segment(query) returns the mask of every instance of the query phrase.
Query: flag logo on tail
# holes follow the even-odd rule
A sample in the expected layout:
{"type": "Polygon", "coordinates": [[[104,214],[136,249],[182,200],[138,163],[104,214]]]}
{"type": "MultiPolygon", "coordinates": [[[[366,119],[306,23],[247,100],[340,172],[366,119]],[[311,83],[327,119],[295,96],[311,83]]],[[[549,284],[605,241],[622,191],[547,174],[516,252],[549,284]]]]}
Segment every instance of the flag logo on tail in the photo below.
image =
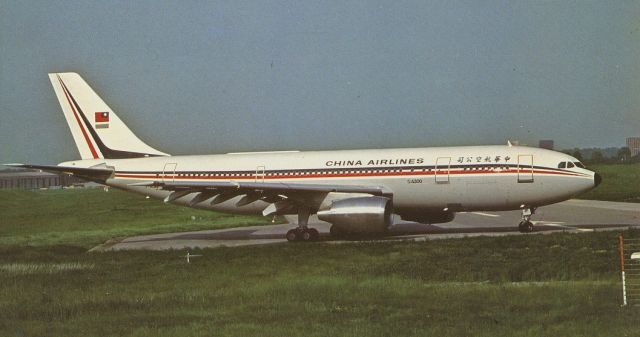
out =
{"type": "Polygon", "coordinates": [[[109,126],[109,112],[95,112],[95,125],[96,129],[101,129],[108,128],[109,126]]]}

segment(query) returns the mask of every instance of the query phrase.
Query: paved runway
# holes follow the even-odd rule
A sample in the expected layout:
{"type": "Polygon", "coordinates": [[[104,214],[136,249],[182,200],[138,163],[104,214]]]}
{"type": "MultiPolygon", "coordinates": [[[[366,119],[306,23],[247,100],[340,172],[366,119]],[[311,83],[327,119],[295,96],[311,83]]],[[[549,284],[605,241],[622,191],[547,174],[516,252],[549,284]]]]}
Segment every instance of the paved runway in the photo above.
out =
{"type": "MultiPolygon", "coordinates": [[[[211,230],[138,236],[111,240],[91,250],[96,251],[144,249],[149,250],[159,250],[197,248],[228,247],[251,245],[285,243],[284,236],[287,230],[295,226],[291,224],[246,227],[218,230],[211,230]]],[[[640,203],[624,203],[586,200],[569,200],[564,202],[539,208],[531,220],[536,225],[534,233],[550,233],[556,231],[568,231],[572,232],[621,229],[631,226],[640,226],[640,203]]],[[[401,221],[393,225],[390,231],[392,235],[383,240],[424,240],[485,235],[532,235],[519,233],[516,226],[520,219],[520,211],[510,211],[508,212],[480,212],[458,213],[454,221],[446,224],[428,225],[401,221]]],[[[333,243],[346,242],[333,240],[328,235],[330,225],[312,217],[309,224],[320,231],[322,240],[333,243]]]]}

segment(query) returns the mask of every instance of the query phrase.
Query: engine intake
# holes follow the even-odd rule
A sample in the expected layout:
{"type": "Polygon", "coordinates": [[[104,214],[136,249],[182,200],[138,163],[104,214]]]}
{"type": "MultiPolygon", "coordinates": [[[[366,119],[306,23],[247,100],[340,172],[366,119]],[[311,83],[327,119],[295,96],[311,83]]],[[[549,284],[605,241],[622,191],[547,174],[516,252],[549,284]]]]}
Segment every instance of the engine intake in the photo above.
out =
{"type": "Polygon", "coordinates": [[[384,197],[372,196],[370,197],[360,197],[350,198],[334,201],[328,210],[319,211],[317,214],[319,219],[330,223],[343,232],[356,233],[384,233],[392,223],[392,213],[393,209],[391,200],[384,197]]]}

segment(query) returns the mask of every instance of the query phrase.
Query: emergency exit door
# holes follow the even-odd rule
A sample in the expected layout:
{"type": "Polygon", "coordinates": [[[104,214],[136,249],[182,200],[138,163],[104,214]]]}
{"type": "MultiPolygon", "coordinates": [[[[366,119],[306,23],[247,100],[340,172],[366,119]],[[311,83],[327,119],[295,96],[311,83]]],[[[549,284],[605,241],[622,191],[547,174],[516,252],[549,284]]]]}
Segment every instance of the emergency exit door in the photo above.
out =
{"type": "Polygon", "coordinates": [[[164,166],[162,174],[162,182],[174,182],[176,173],[177,163],[166,163],[164,166]]]}
{"type": "Polygon", "coordinates": [[[257,166],[255,174],[255,182],[264,182],[265,178],[265,166],[257,166]]]}
{"type": "Polygon", "coordinates": [[[451,157],[439,157],[436,162],[435,173],[435,179],[436,183],[441,184],[445,184],[449,183],[449,179],[450,165],[451,157]]]}

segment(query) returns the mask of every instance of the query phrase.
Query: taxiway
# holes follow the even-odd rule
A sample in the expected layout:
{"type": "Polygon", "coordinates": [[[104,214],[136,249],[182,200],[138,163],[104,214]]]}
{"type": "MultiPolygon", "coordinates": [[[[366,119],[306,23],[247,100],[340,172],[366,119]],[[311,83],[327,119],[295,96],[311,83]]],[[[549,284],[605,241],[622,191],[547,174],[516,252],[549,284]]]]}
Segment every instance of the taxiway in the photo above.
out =
{"type": "MultiPolygon", "coordinates": [[[[129,250],[160,250],[198,248],[229,247],[266,244],[286,243],[284,236],[287,230],[296,225],[290,224],[279,224],[277,225],[245,227],[228,229],[146,235],[114,239],[92,249],[94,251],[129,250]]],[[[583,200],[569,200],[564,202],[539,208],[531,220],[535,226],[534,232],[526,235],[564,231],[572,232],[622,229],[631,226],[640,226],[640,203],[629,203],[583,200]]],[[[446,238],[456,238],[485,235],[524,235],[517,230],[517,224],[520,219],[520,211],[510,211],[508,212],[480,212],[458,213],[454,221],[445,224],[429,225],[402,221],[398,221],[390,228],[390,235],[382,240],[426,240],[446,238]]],[[[331,239],[329,235],[329,224],[312,217],[309,224],[320,232],[321,240],[332,243],[345,242],[331,239]]],[[[295,216],[290,219],[295,222],[295,216]]]]}

